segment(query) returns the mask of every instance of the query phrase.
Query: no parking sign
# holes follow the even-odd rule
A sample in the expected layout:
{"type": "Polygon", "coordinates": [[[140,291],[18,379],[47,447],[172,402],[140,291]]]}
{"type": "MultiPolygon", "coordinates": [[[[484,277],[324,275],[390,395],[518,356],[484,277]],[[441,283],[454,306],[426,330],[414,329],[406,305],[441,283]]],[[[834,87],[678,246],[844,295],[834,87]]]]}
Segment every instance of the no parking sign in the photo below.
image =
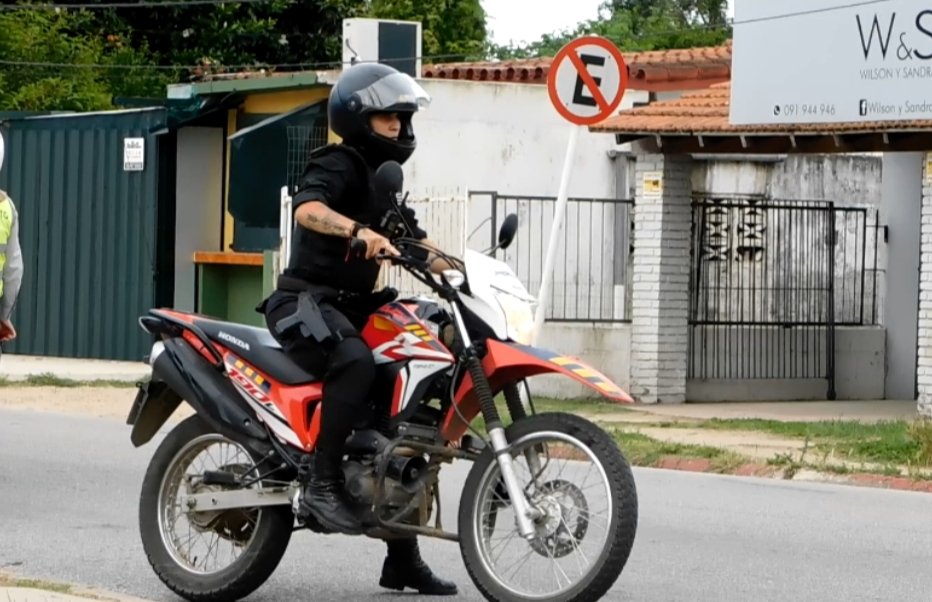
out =
{"type": "Polygon", "coordinates": [[[566,208],[568,183],[572,168],[579,131],[584,127],[602,121],[614,113],[620,105],[628,84],[628,70],[622,54],[612,42],[599,36],[584,36],[569,42],[555,56],[548,75],[548,90],[551,101],[558,114],[572,124],[564,163],[551,232],[538,295],[532,344],[536,343],[543,322],[551,283],[558,238],[566,208]]]}

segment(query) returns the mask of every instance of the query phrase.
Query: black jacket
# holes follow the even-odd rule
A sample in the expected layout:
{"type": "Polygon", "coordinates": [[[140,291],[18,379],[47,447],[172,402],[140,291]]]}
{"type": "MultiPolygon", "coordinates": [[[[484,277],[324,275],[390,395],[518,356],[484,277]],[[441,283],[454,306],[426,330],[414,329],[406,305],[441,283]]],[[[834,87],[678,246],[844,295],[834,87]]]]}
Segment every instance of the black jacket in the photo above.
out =
{"type": "MultiPolygon", "coordinates": [[[[340,144],[334,144],[316,150],[312,155],[299,183],[293,199],[293,210],[308,202],[319,201],[341,215],[365,225],[385,236],[390,234],[380,230],[379,225],[385,215],[400,209],[411,230],[408,235],[422,240],[428,236],[419,226],[414,211],[407,207],[395,208],[389,197],[377,195],[373,183],[374,170],[354,148],[340,144]]],[[[327,285],[338,289],[367,293],[374,289],[380,269],[378,261],[349,256],[349,239],[315,232],[295,223],[290,262],[284,274],[312,283],[327,285]]]]}

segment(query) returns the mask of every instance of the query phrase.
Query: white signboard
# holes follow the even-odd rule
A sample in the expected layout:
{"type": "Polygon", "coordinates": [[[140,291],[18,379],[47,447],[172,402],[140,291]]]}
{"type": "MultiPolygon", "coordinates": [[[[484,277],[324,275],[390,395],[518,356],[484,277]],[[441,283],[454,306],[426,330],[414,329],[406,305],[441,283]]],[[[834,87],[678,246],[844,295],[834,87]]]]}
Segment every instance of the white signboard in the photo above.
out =
{"type": "Polygon", "coordinates": [[[932,2],[928,0],[889,0],[872,2],[844,0],[735,0],[730,122],[737,125],[793,123],[825,123],[932,119],[932,2]]]}
{"type": "Polygon", "coordinates": [[[142,171],[144,167],[145,138],[124,138],[124,150],[123,165],[124,171],[142,171]]]}

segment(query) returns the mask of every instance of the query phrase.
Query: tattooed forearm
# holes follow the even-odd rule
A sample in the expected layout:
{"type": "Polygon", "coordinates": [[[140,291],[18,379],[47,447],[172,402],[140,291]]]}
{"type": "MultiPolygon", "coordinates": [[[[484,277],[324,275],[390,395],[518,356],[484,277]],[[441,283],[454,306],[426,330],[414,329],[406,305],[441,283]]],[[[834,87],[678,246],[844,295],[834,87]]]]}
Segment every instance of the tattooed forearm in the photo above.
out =
{"type": "Polygon", "coordinates": [[[307,214],[301,224],[304,227],[320,233],[337,236],[349,236],[350,229],[344,226],[330,215],[326,215],[307,214]]]}
{"type": "Polygon", "coordinates": [[[324,234],[350,238],[353,226],[353,221],[331,210],[321,203],[313,202],[300,206],[296,213],[296,219],[300,225],[307,229],[324,234]]]}

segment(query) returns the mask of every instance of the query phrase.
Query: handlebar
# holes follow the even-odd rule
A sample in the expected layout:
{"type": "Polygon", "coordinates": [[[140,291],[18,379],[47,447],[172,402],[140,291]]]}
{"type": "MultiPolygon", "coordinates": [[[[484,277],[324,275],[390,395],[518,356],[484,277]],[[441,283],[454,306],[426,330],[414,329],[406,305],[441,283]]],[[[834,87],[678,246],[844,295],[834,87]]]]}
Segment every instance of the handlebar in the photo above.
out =
{"type": "MultiPolygon", "coordinates": [[[[392,243],[400,246],[399,250],[402,254],[397,256],[381,253],[377,255],[373,259],[380,260],[385,260],[397,265],[408,265],[415,267],[426,269],[429,267],[425,259],[420,259],[409,253],[405,253],[405,248],[410,241],[401,239],[392,243]]],[[[368,249],[367,245],[362,239],[354,238],[350,242],[350,247],[349,252],[351,257],[358,258],[364,257],[368,249]]]]}
{"type": "Polygon", "coordinates": [[[367,246],[365,242],[361,239],[357,238],[352,238],[350,241],[349,254],[354,258],[358,258],[364,256],[367,250],[367,246]]]}
{"type": "MultiPolygon", "coordinates": [[[[421,242],[415,239],[404,237],[392,241],[401,254],[397,256],[380,253],[374,259],[387,261],[404,268],[418,280],[425,284],[443,296],[448,295],[453,291],[449,291],[444,278],[440,283],[434,278],[431,269],[431,265],[427,260],[429,252],[421,242]],[[408,250],[418,249],[424,253],[423,257],[416,256],[408,250]]],[[[350,242],[349,254],[355,258],[364,257],[368,248],[366,243],[362,239],[354,238],[350,242]]],[[[441,256],[449,261],[462,264],[462,260],[441,254],[441,256]]]]}

